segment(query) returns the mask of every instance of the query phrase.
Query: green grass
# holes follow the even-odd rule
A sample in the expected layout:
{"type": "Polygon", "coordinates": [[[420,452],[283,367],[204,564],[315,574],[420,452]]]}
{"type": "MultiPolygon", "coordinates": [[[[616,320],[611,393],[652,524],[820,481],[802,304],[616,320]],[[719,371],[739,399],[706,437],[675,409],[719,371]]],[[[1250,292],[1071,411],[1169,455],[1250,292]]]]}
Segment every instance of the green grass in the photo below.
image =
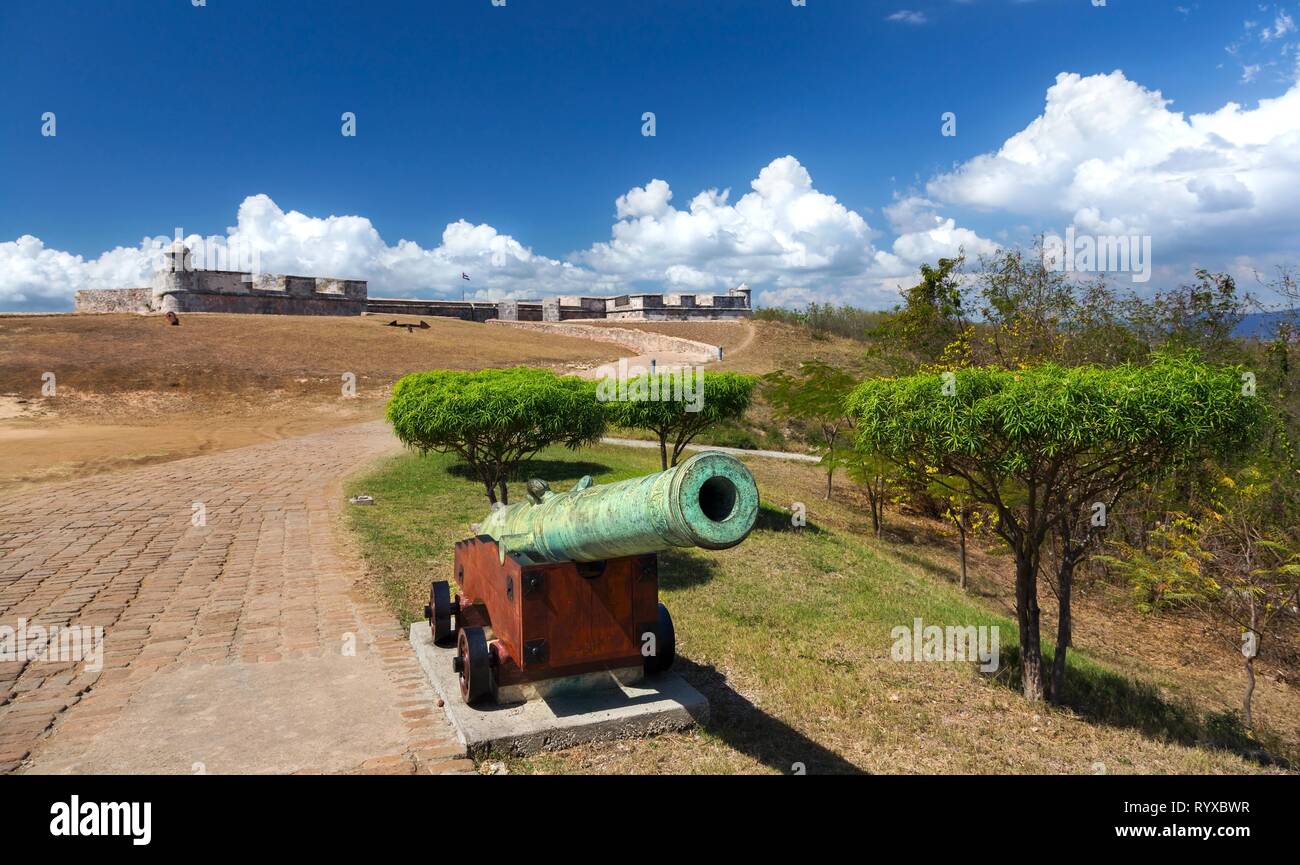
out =
{"type": "MultiPolygon", "coordinates": [[[[973,663],[900,663],[890,660],[891,628],[921,618],[926,624],[999,626],[1003,658],[1015,659],[1015,621],[908,556],[907,551],[851,530],[863,520],[849,503],[815,501],[823,481],[817,468],[757,459],[752,464],[765,501],[758,527],[744,543],[725,552],[673,551],[661,555],[661,598],[673,614],[677,631],[678,671],[709,698],[713,717],[700,729],[642,740],[590,746],[508,762],[514,772],[790,772],[801,763],[807,772],[1091,772],[1099,762],[1115,772],[1244,772],[1259,767],[1219,748],[1203,747],[1212,737],[1197,712],[1166,702],[1157,690],[1072,650],[1072,711],[1025,702],[1017,693],[1018,672],[1007,666],[994,675],[980,674],[973,663]],[[786,508],[794,501],[809,502],[809,526],[792,528],[786,508]]],[[[452,579],[452,548],[489,510],[482,491],[449,457],[402,455],[349,484],[348,495],[371,494],[376,505],[348,509],[376,590],[406,625],[420,618],[430,579],[452,579]]],[[[559,491],[590,473],[599,484],[658,470],[657,452],[599,445],[576,453],[560,449],[544,452],[524,475],[544,477],[559,491]]]]}
{"type": "MultiPolygon", "coordinates": [[[[729,421],[721,422],[708,429],[702,431],[691,440],[690,444],[728,447],[752,450],[785,450],[791,448],[793,444],[786,436],[779,425],[771,421],[760,423],[747,419],[743,421],[729,421]]],[[[647,430],[616,427],[607,432],[610,437],[657,441],[655,434],[647,430]]]]}

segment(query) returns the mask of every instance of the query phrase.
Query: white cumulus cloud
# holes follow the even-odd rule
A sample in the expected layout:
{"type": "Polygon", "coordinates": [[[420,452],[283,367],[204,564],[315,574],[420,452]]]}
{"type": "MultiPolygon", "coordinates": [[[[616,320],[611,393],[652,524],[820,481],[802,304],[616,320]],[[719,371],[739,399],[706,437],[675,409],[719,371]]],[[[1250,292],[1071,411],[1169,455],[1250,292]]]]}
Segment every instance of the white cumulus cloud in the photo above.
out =
{"type": "Polygon", "coordinates": [[[90,260],[67,252],[47,247],[40,239],[30,235],[23,235],[13,241],[0,242],[0,306],[19,308],[48,308],[52,303],[67,302],[77,289],[146,285],[153,271],[149,242],[145,239],[138,248],[118,247],[90,260]]]}
{"type": "MultiPolygon", "coordinates": [[[[256,248],[263,271],[367,279],[373,295],[516,297],[637,290],[722,291],[745,280],[764,304],[795,304],[815,300],[880,305],[895,301],[897,287],[911,283],[920,264],[964,250],[974,257],[997,247],[970,227],[978,224],[1008,242],[1025,242],[1038,231],[1152,235],[1157,274],[1182,279],[1192,265],[1231,268],[1242,274],[1290,259],[1300,247],[1300,83],[1251,107],[1231,102],[1212,112],[1191,115],[1174,110],[1170,100],[1117,72],[1106,75],[1061,74],[1047,91],[1042,114],[990,152],[979,154],[897,196],[881,210],[886,224],[877,228],[831,193],[817,188],[811,173],[794,155],[780,156],[761,168],[738,198],[726,187],[676,194],[667,180],[655,177],[615,198],[609,237],[559,259],[548,257],[488,224],[453,221],[431,241],[388,240],[362,215],[314,216],[283,207],[264,194],[246,197],[222,239],[256,248]]],[[[0,308],[66,308],[78,288],[148,285],[155,255],[149,239],[87,258],[49,247],[36,237],[25,235],[0,245],[0,308]]],[[[1290,33],[1287,22],[1274,21],[1270,32],[1290,33]]]]}
{"type": "Polygon", "coordinates": [[[992,250],[992,244],[930,211],[929,219],[905,224],[891,250],[881,251],[874,245],[878,234],[863,216],[814,186],[812,175],[793,154],[774,159],[750,182],[750,190],[733,203],[730,190],[707,189],[693,196],[684,210],[671,205],[674,195],[668,183],[658,178],[619,197],[610,239],[574,256],[575,262],[622,283],[652,283],[683,289],[721,289],[743,280],[760,289],[759,299],[766,303],[795,303],[809,297],[822,300],[891,300],[895,297],[890,278],[907,278],[921,263],[939,255],[953,255],[962,244],[975,251],[992,250]]]}
{"type": "MultiPolygon", "coordinates": [[[[601,282],[598,274],[539,254],[489,225],[474,225],[462,220],[446,225],[438,245],[428,248],[407,239],[388,246],[368,218],[355,215],[316,217],[279,207],[267,194],[248,196],[238,208],[236,223],[215,239],[227,249],[255,250],[258,269],[264,272],[369,279],[372,295],[458,296],[467,289],[473,296],[537,296],[548,293],[586,292],[601,282]],[[461,273],[472,275],[469,283],[462,280],[461,273]]],[[[137,248],[119,247],[91,260],[45,246],[40,239],[28,235],[0,245],[0,305],[13,308],[67,306],[77,289],[147,286],[168,237],[145,238],[137,248]]],[[[186,238],[192,249],[202,239],[192,234],[186,238]]],[[[222,269],[246,269],[232,264],[222,269]]],[[[205,266],[196,255],[196,267],[205,266]]]]}
{"type": "Polygon", "coordinates": [[[427,249],[413,240],[400,240],[390,247],[368,219],[357,215],[314,217],[295,211],[286,212],[266,195],[254,195],[240,205],[236,226],[228,230],[230,241],[248,245],[259,251],[262,271],[339,276],[370,280],[372,296],[385,294],[435,296],[461,293],[463,289],[496,297],[585,290],[595,277],[566,263],[534,253],[531,249],[487,224],[474,225],[463,220],[447,224],[437,245],[427,249]],[[471,275],[471,282],[461,280],[462,272],[471,275]]]}
{"type": "Polygon", "coordinates": [[[1270,244],[1279,252],[1296,241],[1300,175],[1300,84],[1250,109],[1232,102],[1211,113],[1186,115],[1173,110],[1160,92],[1144,88],[1118,71],[1107,75],[1062,74],[1048,91],[1043,114],[1007,140],[996,152],[980,155],[928,181],[927,196],[945,206],[1035,218],[1044,227],[1060,230],[1072,222],[1080,231],[1152,235],[1158,255],[1179,255],[1209,248],[1265,251],[1270,244]]]}

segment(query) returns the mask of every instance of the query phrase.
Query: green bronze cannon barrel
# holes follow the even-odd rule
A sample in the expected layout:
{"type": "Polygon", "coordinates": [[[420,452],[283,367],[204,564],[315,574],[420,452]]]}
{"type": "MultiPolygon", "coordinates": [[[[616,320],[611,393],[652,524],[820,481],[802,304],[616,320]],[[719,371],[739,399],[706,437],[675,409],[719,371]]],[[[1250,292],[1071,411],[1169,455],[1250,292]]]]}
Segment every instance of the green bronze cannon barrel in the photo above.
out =
{"type": "Polygon", "coordinates": [[[528,481],[528,500],[495,509],[480,526],[479,533],[496,539],[504,554],[523,553],[536,562],[578,561],[587,562],[656,552],[673,547],[729,548],[741,542],[751,531],[757,518],[760,497],[752,474],[738,459],[720,452],[703,452],[666,471],[596,487],[587,476],[568,492],[554,493],[541,480],[528,481]]]}

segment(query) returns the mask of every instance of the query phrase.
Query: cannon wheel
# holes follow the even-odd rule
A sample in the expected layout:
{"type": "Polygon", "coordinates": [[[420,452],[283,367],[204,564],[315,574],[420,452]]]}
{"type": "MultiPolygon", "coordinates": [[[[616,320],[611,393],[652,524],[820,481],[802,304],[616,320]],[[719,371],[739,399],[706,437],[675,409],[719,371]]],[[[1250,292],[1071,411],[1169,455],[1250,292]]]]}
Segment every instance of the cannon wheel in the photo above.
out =
{"type": "Polygon", "coordinates": [[[658,618],[654,628],[656,653],[644,659],[644,670],[647,675],[653,675],[665,671],[671,667],[675,659],[675,633],[672,619],[664,603],[658,603],[658,618]]]}
{"type": "Polygon", "coordinates": [[[495,700],[496,689],[493,672],[491,668],[491,656],[484,630],[478,626],[460,629],[458,640],[458,651],[456,668],[459,675],[459,683],[462,696],[467,704],[472,704],[486,700],[495,700]]]}
{"type": "Polygon", "coordinates": [[[430,622],[434,643],[446,646],[455,636],[457,629],[452,623],[453,607],[449,584],[445,581],[434,581],[431,585],[429,604],[425,608],[425,616],[430,622]]]}

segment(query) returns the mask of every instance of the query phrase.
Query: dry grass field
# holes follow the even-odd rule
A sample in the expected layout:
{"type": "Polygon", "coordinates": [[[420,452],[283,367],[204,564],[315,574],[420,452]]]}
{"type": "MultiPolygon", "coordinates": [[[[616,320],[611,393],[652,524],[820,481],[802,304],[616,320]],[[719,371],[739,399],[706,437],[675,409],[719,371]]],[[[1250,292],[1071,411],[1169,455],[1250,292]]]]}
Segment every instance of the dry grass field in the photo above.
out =
{"type": "MultiPolygon", "coordinates": [[[[391,316],[349,318],[209,314],[184,316],[179,327],[169,326],[162,317],[125,315],[0,316],[0,486],[52,480],[223,450],[380,417],[392,383],[408,372],[441,367],[467,369],[523,364],[550,368],[561,373],[577,372],[629,353],[612,344],[437,318],[426,319],[429,329],[388,327],[391,316]],[[355,374],[356,398],[342,398],[342,375],[355,374]],[[42,396],[43,374],[55,374],[55,396],[42,396]]],[[[800,328],[770,322],[629,323],[628,326],[723,345],[725,360],[717,368],[760,374],[814,355],[852,366],[859,364],[863,346],[846,339],[811,341],[800,328]]],[[[762,406],[756,407],[756,418],[767,418],[762,406]]]]}
{"type": "Polygon", "coordinates": [[[521,364],[549,367],[561,372],[616,358],[619,349],[606,343],[527,333],[432,317],[427,330],[386,327],[391,317],[338,318],[207,314],[183,316],[180,327],[170,327],[162,317],[127,315],[0,316],[0,485],[55,479],[227,449],[379,417],[392,383],[408,372],[439,367],[466,369],[521,364]],[[356,398],[342,398],[342,375],[355,374],[356,398]],[[55,396],[42,396],[43,374],[55,374],[55,396]]]}
{"type": "Polygon", "coordinates": [[[519,333],[445,318],[429,318],[427,330],[386,327],[390,316],[332,317],[205,314],[184,316],[180,327],[170,327],[161,317],[129,315],[0,317],[0,390],[37,397],[43,370],[59,370],[60,384],[74,393],[114,394],[179,388],[196,401],[243,391],[259,392],[268,388],[336,395],[339,374],[354,372],[359,382],[387,383],[413,369],[489,367],[521,363],[559,368],[613,352],[608,346],[575,339],[519,333]]]}
{"type": "Polygon", "coordinates": [[[730,355],[725,354],[720,369],[750,374],[760,374],[777,369],[795,369],[801,361],[819,359],[847,369],[862,370],[867,366],[864,358],[867,347],[864,343],[841,337],[810,338],[809,332],[803,327],[778,322],[756,321],[751,323],[755,336],[744,348],[730,355]]]}

